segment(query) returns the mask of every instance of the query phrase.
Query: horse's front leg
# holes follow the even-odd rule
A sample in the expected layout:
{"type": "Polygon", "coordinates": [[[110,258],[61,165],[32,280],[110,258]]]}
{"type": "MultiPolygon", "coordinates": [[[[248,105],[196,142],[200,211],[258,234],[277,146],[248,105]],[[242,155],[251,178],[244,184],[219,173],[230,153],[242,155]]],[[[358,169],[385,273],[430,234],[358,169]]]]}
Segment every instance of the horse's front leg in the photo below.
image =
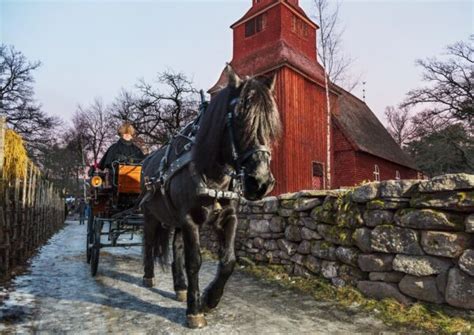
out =
{"type": "Polygon", "coordinates": [[[176,229],[175,231],[173,243],[173,256],[172,271],[173,277],[174,289],[176,293],[176,299],[182,302],[187,301],[187,288],[185,274],[185,258],[184,251],[183,234],[181,229],[176,229]]]}
{"type": "Polygon", "coordinates": [[[199,235],[199,227],[193,220],[190,215],[188,215],[182,229],[184,243],[185,265],[188,282],[187,299],[187,309],[186,313],[187,317],[187,325],[191,328],[201,328],[207,325],[207,323],[201,310],[201,303],[199,285],[199,272],[201,265],[201,257],[199,235]]]}
{"type": "Polygon", "coordinates": [[[215,278],[206,289],[202,299],[203,305],[203,310],[207,311],[216,307],[218,304],[223,294],[224,288],[227,281],[233,272],[236,262],[235,251],[234,247],[237,223],[237,218],[234,207],[229,208],[223,213],[221,221],[217,225],[217,232],[219,236],[219,241],[221,244],[219,258],[218,270],[215,278]]]}

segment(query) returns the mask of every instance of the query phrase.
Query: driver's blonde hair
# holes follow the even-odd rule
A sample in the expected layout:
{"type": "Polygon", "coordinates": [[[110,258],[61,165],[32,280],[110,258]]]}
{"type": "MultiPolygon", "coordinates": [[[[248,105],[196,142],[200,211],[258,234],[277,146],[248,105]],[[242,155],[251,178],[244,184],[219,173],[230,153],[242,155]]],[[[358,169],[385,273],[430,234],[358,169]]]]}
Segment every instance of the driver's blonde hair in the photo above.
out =
{"type": "Polygon", "coordinates": [[[125,122],[119,127],[118,131],[118,135],[121,137],[123,137],[123,135],[128,134],[132,136],[134,136],[136,131],[135,130],[133,126],[130,122],[125,122]]]}

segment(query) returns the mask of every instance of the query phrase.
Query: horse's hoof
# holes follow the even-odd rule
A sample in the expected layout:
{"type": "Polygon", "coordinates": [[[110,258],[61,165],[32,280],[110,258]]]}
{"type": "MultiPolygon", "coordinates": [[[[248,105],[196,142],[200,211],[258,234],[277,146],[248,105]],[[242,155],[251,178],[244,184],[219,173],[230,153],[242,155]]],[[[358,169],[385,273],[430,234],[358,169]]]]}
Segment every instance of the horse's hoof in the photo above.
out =
{"type": "Polygon", "coordinates": [[[187,315],[187,326],[192,329],[202,328],[206,326],[207,326],[207,322],[203,314],[199,314],[197,315],[187,315]]]}
{"type": "Polygon", "coordinates": [[[144,287],[151,288],[154,286],[154,278],[143,278],[143,283],[144,287]]]}
{"type": "Polygon", "coordinates": [[[185,290],[179,290],[181,291],[176,291],[176,300],[180,302],[186,302],[187,300],[187,291],[185,290]]]}

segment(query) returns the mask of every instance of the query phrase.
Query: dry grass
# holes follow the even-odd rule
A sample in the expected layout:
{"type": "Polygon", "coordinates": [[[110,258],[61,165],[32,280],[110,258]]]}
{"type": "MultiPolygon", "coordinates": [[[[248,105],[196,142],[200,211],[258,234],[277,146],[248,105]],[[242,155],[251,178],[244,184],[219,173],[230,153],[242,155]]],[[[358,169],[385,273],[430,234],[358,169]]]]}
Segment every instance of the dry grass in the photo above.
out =
{"type": "Polygon", "coordinates": [[[468,317],[460,317],[459,314],[469,314],[445,306],[417,303],[410,306],[405,306],[392,299],[386,299],[378,301],[364,297],[358,290],[350,286],[338,288],[332,285],[328,280],[317,276],[310,278],[292,277],[286,273],[284,268],[280,266],[254,266],[246,264],[244,271],[262,279],[277,283],[284,287],[298,290],[311,295],[317,300],[333,302],[342,308],[355,308],[371,313],[388,325],[406,330],[422,331],[437,334],[474,334],[473,320],[468,317]]]}
{"type": "Polygon", "coordinates": [[[13,131],[14,130],[7,129],[5,133],[5,158],[3,170],[3,178],[7,180],[13,180],[24,177],[26,173],[29,160],[23,141],[20,135],[13,131]]]}

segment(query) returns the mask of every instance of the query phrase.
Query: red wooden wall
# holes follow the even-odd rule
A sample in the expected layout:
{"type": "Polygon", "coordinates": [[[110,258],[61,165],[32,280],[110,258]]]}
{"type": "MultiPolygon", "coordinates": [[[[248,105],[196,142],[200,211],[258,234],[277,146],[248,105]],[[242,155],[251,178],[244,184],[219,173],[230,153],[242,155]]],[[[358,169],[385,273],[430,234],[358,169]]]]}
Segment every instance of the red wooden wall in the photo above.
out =
{"type": "Polygon", "coordinates": [[[324,91],[319,87],[288,67],[281,67],[277,73],[277,80],[275,92],[283,125],[283,135],[278,147],[273,150],[272,170],[277,182],[273,194],[278,194],[288,192],[293,192],[305,189],[312,189],[312,165],[314,161],[326,164],[326,112],[324,91]]]}

